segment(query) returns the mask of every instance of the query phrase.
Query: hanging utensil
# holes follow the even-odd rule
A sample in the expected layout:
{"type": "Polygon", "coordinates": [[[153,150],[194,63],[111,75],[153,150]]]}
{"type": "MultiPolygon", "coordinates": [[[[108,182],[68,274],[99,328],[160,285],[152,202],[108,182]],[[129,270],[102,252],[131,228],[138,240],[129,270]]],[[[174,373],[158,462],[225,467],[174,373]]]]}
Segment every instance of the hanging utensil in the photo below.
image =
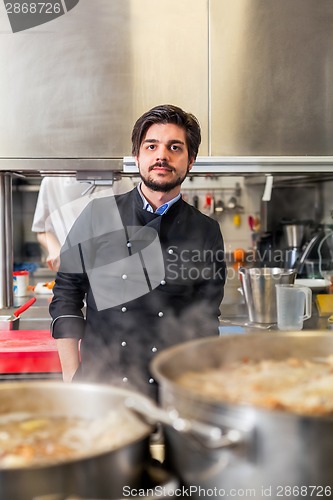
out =
{"type": "Polygon", "coordinates": [[[251,230],[251,231],[255,231],[254,230],[255,221],[254,218],[251,214],[248,218],[248,223],[251,230]]]}
{"type": "Polygon", "coordinates": [[[231,197],[228,202],[227,204],[227,208],[229,209],[233,209],[235,208],[237,204],[237,200],[235,196],[231,196],[231,197]]]}
{"type": "Polygon", "coordinates": [[[236,213],[233,217],[233,223],[235,227],[240,227],[241,225],[241,215],[238,213],[236,213]]]}
{"type": "Polygon", "coordinates": [[[257,215],[255,218],[254,216],[254,221],[253,230],[256,232],[260,232],[261,227],[260,224],[260,219],[257,215]]]}
{"type": "Polygon", "coordinates": [[[204,208],[209,210],[211,209],[212,201],[212,195],[209,193],[207,193],[205,197],[205,203],[204,208]]]}
{"type": "Polygon", "coordinates": [[[199,198],[196,194],[195,196],[194,194],[192,202],[194,207],[197,209],[198,209],[199,205],[199,198]]]}
{"type": "Polygon", "coordinates": [[[220,199],[216,202],[215,207],[215,213],[217,214],[221,214],[224,210],[224,203],[222,199],[220,199]]]}

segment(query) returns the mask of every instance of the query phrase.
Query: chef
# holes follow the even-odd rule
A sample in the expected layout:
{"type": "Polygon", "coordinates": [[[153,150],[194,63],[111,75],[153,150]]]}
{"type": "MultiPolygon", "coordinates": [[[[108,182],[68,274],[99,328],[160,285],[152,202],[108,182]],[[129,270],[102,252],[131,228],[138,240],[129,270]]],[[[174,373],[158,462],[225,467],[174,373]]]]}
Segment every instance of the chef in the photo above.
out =
{"type": "Polygon", "coordinates": [[[135,123],[132,134],[132,152],[139,170],[141,183],[128,193],[92,200],[75,222],[61,250],[60,268],[57,274],[53,299],[50,305],[52,335],[56,340],[65,382],[86,381],[120,384],[132,389],[136,388],[152,396],[156,396],[156,384],[148,368],[153,356],[165,347],[196,338],[218,334],[219,307],[223,297],[225,278],[224,246],[219,224],[184,201],[180,192],[181,185],[194,164],[201,140],[200,125],[194,116],[173,105],[159,105],[144,114],[135,123]],[[86,316],[82,313],[86,301],[86,316]]]}

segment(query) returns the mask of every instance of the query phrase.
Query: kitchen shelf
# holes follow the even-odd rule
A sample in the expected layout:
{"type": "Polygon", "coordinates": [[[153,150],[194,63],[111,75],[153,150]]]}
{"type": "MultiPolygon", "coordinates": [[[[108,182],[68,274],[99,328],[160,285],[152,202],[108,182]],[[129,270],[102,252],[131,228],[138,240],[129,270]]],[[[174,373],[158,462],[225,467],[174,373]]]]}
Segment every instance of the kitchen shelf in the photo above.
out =
{"type": "MultiPolygon", "coordinates": [[[[316,173],[329,173],[333,174],[333,156],[231,156],[201,156],[196,159],[190,174],[207,175],[229,175],[227,176],[240,175],[247,176],[251,175],[270,174],[274,175],[279,174],[287,175],[316,173]]],[[[139,173],[133,157],[124,157],[123,168],[123,173],[139,173]]]]}

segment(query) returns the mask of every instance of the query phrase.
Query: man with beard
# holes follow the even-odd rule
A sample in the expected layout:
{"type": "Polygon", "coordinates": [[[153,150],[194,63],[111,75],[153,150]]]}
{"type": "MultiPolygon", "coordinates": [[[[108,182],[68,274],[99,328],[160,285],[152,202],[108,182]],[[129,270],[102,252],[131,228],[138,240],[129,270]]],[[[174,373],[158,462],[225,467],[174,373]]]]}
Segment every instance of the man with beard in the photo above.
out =
{"type": "Polygon", "coordinates": [[[225,277],[224,246],[219,224],[184,201],[180,192],[181,185],[194,164],[201,140],[200,127],[196,117],[173,105],[159,105],[147,112],[136,121],[132,134],[132,152],[139,170],[141,183],[128,193],[92,201],[76,221],[63,246],[50,312],[53,319],[51,329],[57,344],[65,382],[82,380],[126,385],[156,397],[156,384],[149,369],[153,356],[164,348],[186,340],[218,334],[220,306],[223,296],[225,277]],[[84,298],[87,304],[85,318],[83,312],[84,298]]]}

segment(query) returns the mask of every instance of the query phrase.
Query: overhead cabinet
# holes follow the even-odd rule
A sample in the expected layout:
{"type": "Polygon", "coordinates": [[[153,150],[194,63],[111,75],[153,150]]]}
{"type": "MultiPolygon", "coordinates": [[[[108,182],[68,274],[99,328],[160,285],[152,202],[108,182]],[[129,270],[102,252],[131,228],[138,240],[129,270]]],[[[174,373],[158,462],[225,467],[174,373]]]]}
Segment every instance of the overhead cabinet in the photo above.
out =
{"type": "Polygon", "coordinates": [[[110,169],[115,159],[117,169],[122,168],[122,158],[131,154],[130,134],[135,120],[150,107],[163,103],[173,103],[195,114],[202,125],[201,157],[227,158],[252,158],[250,162],[239,160],[251,169],[256,157],[268,157],[268,164],[294,157],[333,157],[333,0],[302,0],[111,0],[80,0],[67,12],[44,24],[13,33],[4,6],[0,11],[0,65],[3,69],[0,81],[0,170],[48,169],[55,165],[58,170],[110,169]]]}
{"type": "Polygon", "coordinates": [[[328,0],[238,0],[210,0],[210,20],[211,34],[210,39],[211,75],[211,154],[226,156],[281,156],[333,156],[333,2],[328,0]]]}
{"type": "MultiPolygon", "coordinates": [[[[45,159],[87,158],[91,159],[120,158],[131,153],[130,137],[133,124],[137,117],[153,105],[168,103],[176,104],[197,115],[203,127],[203,153],[208,152],[208,45],[207,0],[201,0],[122,0],[80,0],[75,7],[58,18],[34,28],[12,33],[4,5],[0,12],[0,63],[2,70],[0,85],[0,158],[45,159]]],[[[58,166],[65,169],[71,166],[66,161],[58,166]]],[[[80,166],[76,161],[74,169],[80,166]]],[[[0,169],[7,168],[1,163],[0,169]]]]}

